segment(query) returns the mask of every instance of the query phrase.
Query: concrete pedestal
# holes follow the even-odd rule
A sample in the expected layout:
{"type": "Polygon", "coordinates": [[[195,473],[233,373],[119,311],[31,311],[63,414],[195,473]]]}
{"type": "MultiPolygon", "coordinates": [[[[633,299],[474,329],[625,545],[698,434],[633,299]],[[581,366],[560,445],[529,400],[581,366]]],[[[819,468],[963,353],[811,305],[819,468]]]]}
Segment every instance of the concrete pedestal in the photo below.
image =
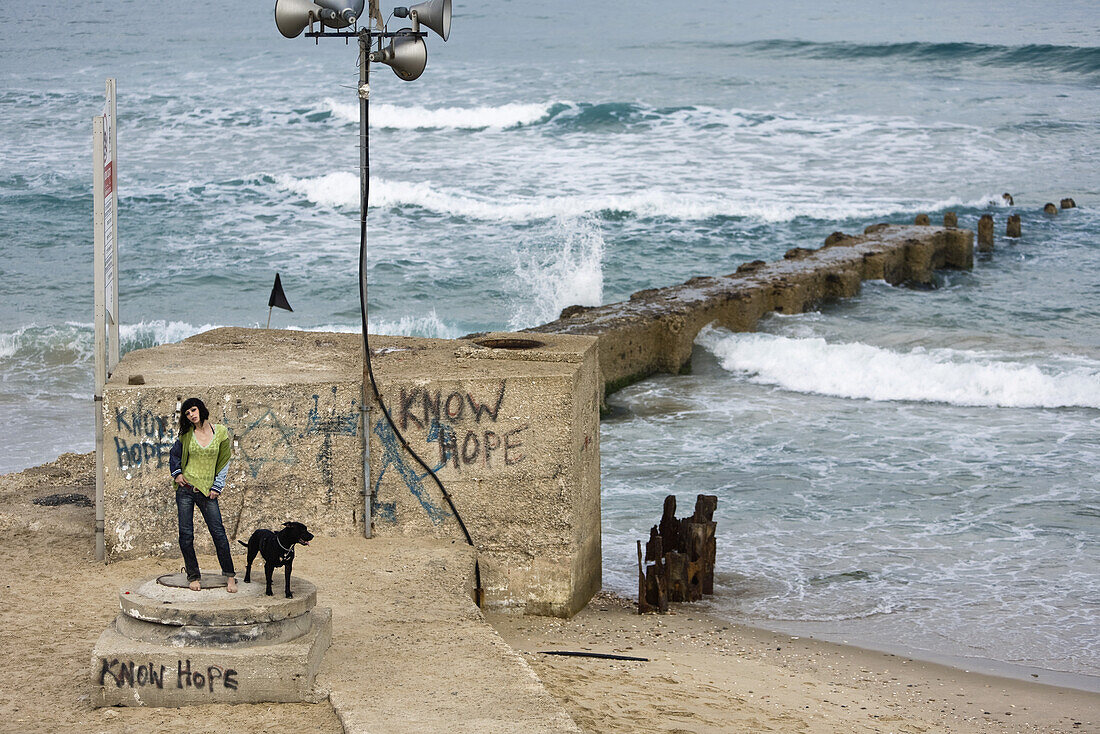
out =
{"type": "Polygon", "coordinates": [[[146,579],[119,591],[120,612],[113,625],[102,633],[91,656],[94,705],[171,706],[212,703],[315,702],[326,696],[314,690],[315,675],[331,639],[331,610],[316,607],[316,588],[305,579],[291,578],[292,599],[283,598],[281,573],[276,573],[274,596],[265,596],[265,579],[246,584],[240,581],[238,594],[228,594],[222,576],[204,571],[202,591],[190,591],[179,573],[146,579]]]}

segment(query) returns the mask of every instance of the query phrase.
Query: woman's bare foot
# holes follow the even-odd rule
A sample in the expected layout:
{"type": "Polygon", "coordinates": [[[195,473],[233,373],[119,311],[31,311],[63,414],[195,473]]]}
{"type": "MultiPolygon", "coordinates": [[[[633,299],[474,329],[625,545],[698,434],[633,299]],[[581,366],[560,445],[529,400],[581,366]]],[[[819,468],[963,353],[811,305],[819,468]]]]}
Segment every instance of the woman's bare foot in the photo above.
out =
{"type": "Polygon", "coordinates": [[[228,593],[237,593],[238,591],[237,583],[235,577],[231,576],[227,578],[227,587],[226,589],[228,593]]]}
{"type": "Polygon", "coordinates": [[[196,592],[201,590],[201,580],[194,580],[189,583],[189,589],[196,592]]]}

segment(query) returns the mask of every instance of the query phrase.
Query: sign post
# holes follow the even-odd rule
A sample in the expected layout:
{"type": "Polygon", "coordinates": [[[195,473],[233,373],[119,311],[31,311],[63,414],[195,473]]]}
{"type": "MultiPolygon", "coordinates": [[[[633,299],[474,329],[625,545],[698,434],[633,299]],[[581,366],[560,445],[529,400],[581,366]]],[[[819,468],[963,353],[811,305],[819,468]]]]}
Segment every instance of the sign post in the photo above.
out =
{"type": "Polygon", "coordinates": [[[106,82],[106,92],[104,112],[106,154],[104,163],[105,189],[104,211],[105,215],[105,248],[104,252],[105,300],[108,329],[108,355],[107,374],[112,373],[120,358],[118,292],[119,259],[118,254],[117,179],[116,114],[116,80],[110,77],[106,82]]]}
{"type": "Polygon", "coordinates": [[[93,220],[94,242],[94,323],[95,381],[94,404],[96,463],[96,497],[95,552],[97,560],[105,560],[103,426],[103,397],[105,382],[119,360],[118,295],[116,140],[115,129],[115,79],[107,79],[104,115],[93,117],[93,220]]]}

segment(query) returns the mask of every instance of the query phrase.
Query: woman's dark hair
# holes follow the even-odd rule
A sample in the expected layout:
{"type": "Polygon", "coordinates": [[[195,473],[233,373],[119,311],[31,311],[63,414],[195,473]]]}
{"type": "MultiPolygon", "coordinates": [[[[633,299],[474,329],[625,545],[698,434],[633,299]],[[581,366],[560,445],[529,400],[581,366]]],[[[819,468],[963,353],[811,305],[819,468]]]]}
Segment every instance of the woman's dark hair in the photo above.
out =
{"type": "Polygon", "coordinates": [[[193,429],[193,424],[187,419],[186,414],[192,407],[197,407],[199,411],[200,423],[205,423],[209,417],[209,411],[201,399],[193,397],[183,401],[180,411],[180,419],[178,437],[181,437],[193,429]]]}

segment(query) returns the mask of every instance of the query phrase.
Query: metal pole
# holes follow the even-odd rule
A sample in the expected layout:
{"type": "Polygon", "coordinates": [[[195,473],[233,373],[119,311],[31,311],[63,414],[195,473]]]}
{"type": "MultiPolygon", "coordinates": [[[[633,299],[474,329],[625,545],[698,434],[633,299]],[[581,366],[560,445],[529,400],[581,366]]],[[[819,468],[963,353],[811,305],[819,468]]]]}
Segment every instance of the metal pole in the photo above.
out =
{"type": "MultiPolygon", "coordinates": [[[[368,358],[367,279],[366,236],[366,223],[368,203],[369,175],[368,116],[369,92],[369,47],[371,39],[369,32],[359,34],[359,82],[358,91],[360,110],[360,182],[361,204],[360,229],[362,244],[360,251],[359,271],[364,369],[368,358]]],[[[369,452],[369,432],[370,420],[367,381],[365,373],[361,378],[361,420],[364,505],[364,535],[369,539],[372,535],[372,497],[369,452]]]]}
{"type": "Polygon", "coordinates": [[[104,248],[105,244],[104,209],[104,185],[105,143],[104,118],[96,115],[93,120],[93,181],[94,283],[94,377],[95,381],[94,396],[96,489],[95,560],[103,561],[105,557],[104,526],[104,498],[103,397],[107,366],[106,341],[106,309],[104,248]]]}

